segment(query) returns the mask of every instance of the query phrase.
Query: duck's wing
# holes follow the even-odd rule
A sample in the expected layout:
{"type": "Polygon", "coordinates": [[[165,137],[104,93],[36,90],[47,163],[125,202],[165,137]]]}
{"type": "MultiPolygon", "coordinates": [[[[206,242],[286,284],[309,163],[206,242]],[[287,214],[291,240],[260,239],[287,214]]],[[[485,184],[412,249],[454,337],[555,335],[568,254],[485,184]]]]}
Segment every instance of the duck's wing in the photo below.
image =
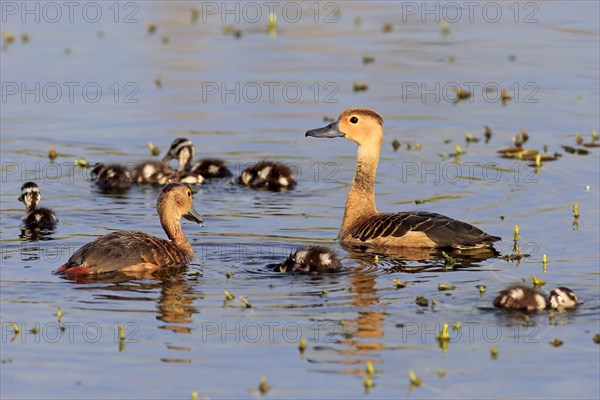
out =
{"type": "Polygon", "coordinates": [[[90,273],[98,273],[125,270],[129,268],[133,268],[137,265],[156,266],[156,268],[177,264],[183,264],[191,261],[193,255],[178,247],[170,241],[152,236],[140,231],[118,231],[102,236],[78,249],[71,257],[67,263],[65,269],[83,267],[90,273]]]}
{"type": "Polygon", "coordinates": [[[374,215],[362,221],[350,229],[347,233],[355,241],[366,243],[373,243],[391,246],[429,247],[451,248],[488,246],[501,238],[489,235],[473,225],[435,213],[418,211],[414,212],[387,213],[374,215]]]}
{"type": "Polygon", "coordinates": [[[194,164],[191,169],[193,173],[202,175],[203,177],[208,179],[219,178],[225,178],[233,176],[232,172],[228,169],[224,161],[219,159],[201,159],[194,164]]]}

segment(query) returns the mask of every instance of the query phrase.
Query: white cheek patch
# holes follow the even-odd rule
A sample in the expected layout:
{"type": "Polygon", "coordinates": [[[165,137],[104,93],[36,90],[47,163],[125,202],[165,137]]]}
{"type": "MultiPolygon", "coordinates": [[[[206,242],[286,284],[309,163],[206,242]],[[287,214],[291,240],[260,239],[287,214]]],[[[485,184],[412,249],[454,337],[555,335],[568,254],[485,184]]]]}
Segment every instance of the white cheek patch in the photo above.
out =
{"type": "Polygon", "coordinates": [[[116,176],[116,172],[112,169],[109,169],[107,172],[107,177],[110,179],[114,178],[116,176]]]}
{"type": "Polygon", "coordinates": [[[271,171],[271,166],[267,166],[260,170],[258,174],[261,179],[266,180],[267,180],[268,177],[271,171]]]}
{"type": "Polygon", "coordinates": [[[289,182],[287,178],[285,177],[280,177],[278,181],[281,186],[286,186],[286,188],[289,184],[289,182]]]}
{"type": "Polygon", "coordinates": [[[242,174],[242,182],[247,185],[250,183],[251,177],[252,177],[250,172],[244,171],[242,174]]]}
{"type": "Polygon", "coordinates": [[[512,290],[511,289],[510,296],[511,297],[516,300],[520,300],[523,299],[524,295],[523,289],[517,288],[512,290]]]}

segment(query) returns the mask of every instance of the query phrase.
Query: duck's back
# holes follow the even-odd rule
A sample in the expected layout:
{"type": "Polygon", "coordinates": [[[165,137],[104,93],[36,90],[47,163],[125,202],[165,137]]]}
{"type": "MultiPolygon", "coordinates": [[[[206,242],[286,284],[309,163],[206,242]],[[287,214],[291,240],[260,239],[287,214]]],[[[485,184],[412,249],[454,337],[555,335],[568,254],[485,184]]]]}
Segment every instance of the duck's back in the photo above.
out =
{"type": "Polygon", "coordinates": [[[224,161],[219,159],[203,159],[198,161],[193,165],[191,169],[193,173],[202,175],[205,179],[226,178],[233,176],[231,172],[227,167],[224,161]]]}
{"type": "Polygon", "coordinates": [[[148,269],[153,266],[157,268],[187,263],[193,259],[193,252],[189,252],[170,241],[152,236],[140,231],[118,231],[100,237],[82,247],[71,256],[64,269],[68,273],[69,269],[80,274],[91,274],[115,271],[123,271],[141,269],[148,269]]]}
{"type": "Polygon", "coordinates": [[[355,224],[345,231],[340,232],[340,239],[345,242],[349,242],[361,244],[366,243],[389,246],[408,247],[468,248],[488,246],[502,238],[489,235],[473,225],[436,213],[417,211],[410,212],[388,213],[377,214],[367,217],[355,224]]]}

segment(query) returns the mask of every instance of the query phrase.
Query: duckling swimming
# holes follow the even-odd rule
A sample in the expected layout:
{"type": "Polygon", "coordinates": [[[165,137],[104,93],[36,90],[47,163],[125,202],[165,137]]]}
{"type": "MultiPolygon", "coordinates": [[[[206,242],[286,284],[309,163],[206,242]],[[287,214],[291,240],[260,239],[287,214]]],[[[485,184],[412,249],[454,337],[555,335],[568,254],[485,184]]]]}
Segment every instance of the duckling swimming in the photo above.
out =
{"type": "Polygon", "coordinates": [[[573,291],[565,287],[558,287],[549,293],[548,298],[536,290],[528,287],[517,285],[508,288],[502,291],[496,298],[493,303],[495,307],[503,308],[513,310],[520,310],[526,312],[540,312],[549,309],[562,309],[574,307],[579,304],[578,298],[573,291]]]}
{"type": "Polygon", "coordinates": [[[315,275],[323,273],[335,272],[342,268],[341,262],[336,253],[326,247],[320,246],[307,246],[299,249],[294,252],[281,264],[275,267],[275,272],[280,272],[310,274],[315,275]]]}
{"type": "Polygon", "coordinates": [[[134,169],[133,176],[134,176],[133,180],[138,184],[143,184],[164,185],[168,183],[177,183],[177,182],[196,185],[202,184],[204,180],[202,176],[188,172],[179,172],[172,169],[165,164],[159,161],[150,160],[140,164],[134,169]]]}
{"type": "Polygon", "coordinates": [[[393,247],[451,248],[460,249],[489,247],[502,238],[490,235],[472,225],[436,213],[420,211],[389,213],[380,213],[376,210],[374,188],[376,170],[378,165],[383,134],[383,118],[373,110],[360,108],[345,110],[336,121],[322,128],[307,131],[305,135],[320,138],[344,137],[358,144],[358,150],[355,176],[348,194],[341,228],[338,235],[338,240],[345,244],[393,247]]]}
{"type": "Polygon", "coordinates": [[[100,237],[78,249],[65,264],[58,268],[54,273],[66,275],[72,277],[118,271],[125,272],[144,272],[175,265],[186,264],[194,258],[194,250],[183,233],[180,222],[181,217],[197,223],[202,224],[204,219],[193,209],[192,194],[187,186],[177,183],[170,183],[164,187],[157,201],[157,209],[161,224],[169,240],[165,240],[139,231],[117,231],[100,237]]]}
{"type": "Polygon", "coordinates": [[[21,194],[18,198],[18,201],[23,202],[26,208],[26,215],[23,221],[25,225],[28,229],[51,230],[55,229],[58,220],[53,211],[46,208],[38,208],[38,205],[41,200],[41,193],[37,184],[33,182],[27,182],[21,186],[21,194]]]}
{"type": "Polygon", "coordinates": [[[245,169],[238,178],[237,182],[245,186],[257,189],[265,189],[273,191],[279,191],[289,189],[294,189],[297,183],[292,174],[291,170],[288,166],[278,162],[263,160],[245,169]]]}
{"type": "Polygon", "coordinates": [[[173,141],[167,154],[162,160],[165,164],[174,159],[179,160],[178,172],[182,173],[186,171],[194,175],[200,175],[206,179],[224,178],[231,177],[232,173],[227,167],[224,161],[219,159],[201,159],[192,164],[192,161],[195,154],[195,148],[193,144],[190,140],[183,138],[178,138],[173,141]]]}
{"type": "Polygon", "coordinates": [[[91,178],[100,189],[107,191],[124,191],[130,188],[132,183],[131,174],[127,168],[118,164],[110,164],[106,165],[102,163],[97,163],[91,171],[91,178]]]}

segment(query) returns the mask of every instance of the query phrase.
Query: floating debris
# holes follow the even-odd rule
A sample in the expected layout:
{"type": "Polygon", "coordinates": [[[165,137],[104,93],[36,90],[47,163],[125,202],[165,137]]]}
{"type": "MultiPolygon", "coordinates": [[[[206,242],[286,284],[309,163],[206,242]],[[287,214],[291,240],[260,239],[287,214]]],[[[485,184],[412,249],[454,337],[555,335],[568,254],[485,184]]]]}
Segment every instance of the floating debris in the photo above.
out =
{"type": "Polygon", "coordinates": [[[157,156],[161,153],[160,152],[159,148],[155,146],[152,142],[148,142],[148,147],[151,151],[151,153],[153,156],[157,156]]]}
{"type": "Polygon", "coordinates": [[[367,65],[374,62],[375,60],[376,59],[372,56],[363,56],[362,60],[363,64],[367,65]]]}
{"type": "Polygon", "coordinates": [[[492,359],[496,360],[498,357],[499,351],[497,347],[492,347],[490,351],[490,355],[492,359]]]}
{"type": "Polygon", "coordinates": [[[422,383],[422,379],[416,376],[416,375],[413,370],[409,370],[408,372],[409,378],[411,385],[416,386],[420,386],[422,383]]]}
{"type": "Polygon", "coordinates": [[[30,39],[30,37],[27,33],[23,33],[21,36],[21,39],[22,43],[29,43],[30,39]]]}
{"type": "Polygon", "coordinates": [[[389,23],[384,23],[384,25],[382,27],[382,32],[384,33],[388,33],[393,31],[393,24],[388,22],[389,23]]]}
{"type": "Polygon", "coordinates": [[[457,96],[454,102],[457,102],[461,100],[465,100],[471,97],[471,93],[469,91],[459,88],[461,87],[455,86],[454,85],[453,90],[457,96]]]}
{"type": "Polygon", "coordinates": [[[572,154],[583,155],[588,155],[589,153],[589,151],[587,149],[583,148],[575,148],[571,146],[565,145],[560,146],[568,153],[572,154]]]}
{"type": "Polygon", "coordinates": [[[191,22],[192,24],[196,24],[198,22],[200,15],[200,11],[196,8],[195,7],[190,10],[191,18],[191,22]]]}
{"type": "Polygon", "coordinates": [[[60,324],[63,315],[62,311],[60,306],[59,305],[57,312],[56,317],[57,315],[57,320],[60,324]]]}
{"type": "Polygon", "coordinates": [[[396,152],[401,147],[401,143],[398,139],[394,139],[391,144],[392,144],[393,151],[396,152]]]}
{"type": "Polygon", "coordinates": [[[303,337],[302,339],[300,339],[298,346],[298,351],[299,349],[300,353],[304,353],[306,349],[307,345],[306,341],[303,337]]]}
{"type": "Polygon", "coordinates": [[[356,92],[366,91],[368,89],[368,85],[364,83],[360,82],[354,82],[353,87],[353,91],[356,92]]]}
{"type": "Polygon", "coordinates": [[[596,344],[600,344],[600,334],[595,334],[592,339],[596,344]]]}
{"type": "Polygon", "coordinates": [[[367,391],[373,387],[373,383],[371,377],[367,375],[364,379],[364,386],[367,391]]]}
{"type": "Polygon", "coordinates": [[[226,278],[229,279],[232,277],[232,274],[230,270],[226,270],[226,278]]]}
{"type": "Polygon", "coordinates": [[[20,330],[19,326],[15,323],[11,321],[10,323],[15,335],[18,334],[19,334],[20,330]]]}
{"type": "Polygon", "coordinates": [[[504,221],[505,217],[502,213],[499,217],[501,221],[504,221]]]}
{"type": "Polygon", "coordinates": [[[426,297],[422,296],[417,296],[415,301],[417,305],[421,306],[422,307],[428,307],[429,303],[429,301],[426,297]]]}
{"type": "Polygon", "coordinates": [[[455,147],[456,154],[459,155],[464,154],[464,152],[461,147],[460,145],[456,144],[455,147]]]}
{"type": "Polygon", "coordinates": [[[199,398],[199,394],[196,390],[192,391],[191,395],[191,399],[194,400],[198,400],[199,398]]]}
{"type": "Polygon", "coordinates": [[[4,30],[2,35],[3,37],[4,45],[8,45],[13,43],[15,40],[15,38],[13,34],[6,30],[4,30]]]}
{"type": "Polygon", "coordinates": [[[407,285],[407,283],[399,280],[400,279],[395,278],[392,280],[396,288],[396,289],[405,288],[407,285]]]}
{"type": "Polygon", "coordinates": [[[564,344],[563,341],[557,338],[552,338],[554,339],[550,340],[549,344],[555,347],[559,347],[563,345],[564,344]]]}
{"type": "Polygon", "coordinates": [[[510,91],[507,89],[502,89],[501,92],[501,101],[503,105],[507,105],[513,97],[510,95],[510,91]]]}
{"type": "Polygon", "coordinates": [[[446,376],[446,370],[443,368],[441,368],[437,370],[437,373],[438,377],[442,378],[446,376]]]}
{"type": "Polygon", "coordinates": [[[259,383],[258,388],[259,392],[264,395],[265,394],[270,390],[270,387],[267,382],[265,377],[263,376],[262,376],[259,383]]]}
{"type": "Polygon", "coordinates": [[[439,23],[440,28],[443,35],[449,35],[451,32],[448,22],[444,20],[441,20],[439,23]]]}
{"type": "Polygon", "coordinates": [[[532,284],[536,287],[540,287],[545,285],[546,284],[545,280],[532,275],[530,279],[531,279],[532,284]]]}
{"type": "Polygon", "coordinates": [[[248,301],[246,297],[242,296],[239,297],[241,301],[245,304],[246,308],[252,308],[252,306],[249,301],[248,301]]]}
{"type": "Polygon", "coordinates": [[[576,133],[576,143],[579,145],[583,145],[584,141],[584,140],[580,133],[576,133]]]}
{"type": "Polygon", "coordinates": [[[543,270],[544,274],[546,272],[547,264],[547,255],[545,254],[543,254],[542,258],[543,270]]]}
{"type": "Polygon", "coordinates": [[[153,34],[155,33],[157,29],[157,25],[155,23],[151,22],[146,22],[145,26],[148,34],[153,34]]]}
{"type": "Polygon", "coordinates": [[[486,286],[484,285],[478,285],[476,286],[479,290],[480,294],[484,294],[486,289],[486,286]]]}
{"type": "Polygon", "coordinates": [[[438,286],[438,290],[441,291],[448,291],[456,289],[456,286],[452,285],[440,284],[438,286]]]}
{"type": "Polygon", "coordinates": [[[39,328],[37,324],[34,327],[29,330],[30,333],[37,334],[39,333],[39,328]]]}
{"type": "Polygon", "coordinates": [[[161,74],[158,74],[156,77],[154,82],[156,87],[160,89],[161,88],[163,87],[162,76],[161,74]]]}
{"type": "Polygon", "coordinates": [[[449,324],[448,323],[444,323],[442,327],[442,329],[436,336],[436,340],[439,342],[445,341],[449,341],[451,338],[449,334],[448,333],[449,324]]]}
{"type": "Polygon", "coordinates": [[[481,140],[478,138],[472,136],[471,132],[467,131],[466,134],[466,139],[467,143],[475,142],[479,142],[481,140]]]}
{"type": "Polygon", "coordinates": [[[54,161],[58,156],[57,152],[55,150],[52,145],[49,145],[49,151],[48,156],[51,161],[54,161]]]}
{"type": "Polygon", "coordinates": [[[457,322],[453,324],[453,330],[456,331],[460,331],[462,328],[462,324],[459,322],[457,322]]]}
{"type": "Polygon", "coordinates": [[[162,39],[161,40],[162,44],[166,44],[165,45],[170,43],[170,38],[168,36],[164,36],[160,38],[162,39]]]}
{"type": "Polygon", "coordinates": [[[271,12],[268,16],[267,27],[268,34],[271,36],[276,36],[277,32],[277,17],[275,13],[271,12]]]}
{"type": "Polygon", "coordinates": [[[72,54],[72,49],[69,47],[65,47],[64,52],[67,56],[68,55],[72,54]]]}
{"type": "Polygon", "coordinates": [[[226,301],[230,301],[236,298],[235,297],[235,296],[231,294],[231,293],[226,290],[224,290],[224,294],[226,298],[226,301]]]}
{"type": "Polygon", "coordinates": [[[77,167],[86,168],[90,167],[89,162],[88,163],[85,159],[81,158],[79,159],[74,161],[74,165],[77,167]]]}
{"type": "Polygon", "coordinates": [[[485,144],[489,144],[488,143],[492,137],[492,128],[488,127],[490,126],[485,125],[485,131],[483,134],[484,137],[485,135],[485,144]]]}
{"type": "Polygon", "coordinates": [[[375,372],[375,370],[371,361],[367,361],[366,369],[366,373],[369,375],[373,375],[375,372]]]}

